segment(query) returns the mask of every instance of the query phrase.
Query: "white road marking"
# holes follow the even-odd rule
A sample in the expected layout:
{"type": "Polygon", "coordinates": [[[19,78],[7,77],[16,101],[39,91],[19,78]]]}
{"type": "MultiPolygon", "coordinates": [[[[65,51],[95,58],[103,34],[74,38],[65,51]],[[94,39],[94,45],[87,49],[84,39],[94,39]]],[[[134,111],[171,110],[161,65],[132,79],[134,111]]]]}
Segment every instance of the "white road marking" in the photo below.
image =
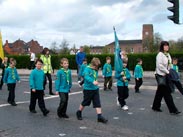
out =
{"type": "Polygon", "coordinates": [[[60,133],[59,136],[65,136],[67,134],[63,133],[60,133]]]}
{"type": "Polygon", "coordinates": [[[132,115],[134,113],[132,112],[128,112],[129,115],[132,115]]]}
{"type": "Polygon", "coordinates": [[[88,128],[84,126],[82,127],[78,127],[81,129],[86,129],[88,128]]]}
{"type": "Polygon", "coordinates": [[[118,120],[120,118],[118,117],[113,117],[113,119],[118,120]]]}
{"type": "MultiPolygon", "coordinates": [[[[139,88],[142,89],[151,89],[156,90],[157,88],[157,86],[156,85],[152,86],[145,86],[143,85],[139,88]]],[[[133,88],[134,89],[135,84],[129,84],[128,86],[129,88],[133,88]]],[[[114,84],[113,82],[114,87],[117,87],[116,83],[117,85],[116,81],[114,84]]]]}
{"type": "MultiPolygon", "coordinates": [[[[58,95],[52,95],[54,96],[49,96],[44,98],[45,100],[54,98],[58,98],[60,96],[58,95]]],[[[69,93],[69,95],[73,95],[80,94],[84,91],[79,91],[77,92],[69,93]]],[[[23,104],[31,102],[29,101],[22,101],[18,102],[15,103],[19,104],[23,104]]],[[[1,103],[0,108],[3,107],[10,106],[10,104],[6,103],[8,104],[2,104],[1,103]]]]}
{"type": "Polygon", "coordinates": [[[30,94],[30,90],[28,93],[28,91],[24,91],[25,94],[30,94]]]}
{"type": "Polygon", "coordinates": [[[180,97],[176,97],[176,99],[180,99],[180,97]]]}
{"type": "MultiPolygon", "coordinates": [[[[141,89],[156,89],[156,85],[154,86],[141,86],[141,89]]],[[[45,100],[59,97],[58,95],[57,95],[53,95],[55,96],[49,96],[44,98],[45,100]]],[[[82,93],[84,91],[77,91],[79,92],[74,92],[68,94],[70,95],[74,95],[82,93]]],[[[28,102],[30,101],[23,101],[19,102],[15,102],[18,104],[30,103],[28,102]]],[[[11,105],[7,103],[8,104],[0,104],[0,109],[2,107],[9,106],[11,105]]],[[[103,87],[103,83],[101,83],[99,84],[100,88],[100,90],[104,89],[102,88],[101,87],[103,87]]],[[[134,84],[132,85],[133,84],[129,84],[129,88],[134,88],[134,84]]],[[[23,92],[26,94],[30,94],[31,93],[27,91],[23,92]]],[[[74,82],[72,83],[78,85],[78,83],[76,82],[74,82]]],[[[116,83],[112,83],[114,84],[115,87],[116,85],[116,83]]],[[[164,104],[164,102],[161,103],[164,104]]]]}
{"type": "Polygon", "coordinates": [[[144,111],[146,109],[144,108],[140,108],[140,110],[144,111]]]}

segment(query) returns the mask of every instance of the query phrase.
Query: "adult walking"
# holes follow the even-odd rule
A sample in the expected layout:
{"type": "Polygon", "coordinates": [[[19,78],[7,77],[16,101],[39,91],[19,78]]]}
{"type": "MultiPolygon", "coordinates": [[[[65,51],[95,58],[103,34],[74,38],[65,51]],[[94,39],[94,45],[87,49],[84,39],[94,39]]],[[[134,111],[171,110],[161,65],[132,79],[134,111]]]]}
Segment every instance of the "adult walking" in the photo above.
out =
{"type": "Polygon", "coordinates": [[[43,62],[43,70],[45,75],[44,86],[44,90],[47,82],[47,78],[48,78],[49,84],[49,93],[50,95],[54,95],[54,93],[52,91],[52,79],[51,74],[53,71],[51,61],[51,56],[48,48],[44,48],[42,52],[42,56],[41,54],[40,58],[43,62]]]}
{"type": "Polygon", "coordinates": [[[81,46],[79,51],[76,55],[76,61],[77,65],[78,69],[77,67],[78,78],[78,82],[79,84],[81,80],[81,76],[79,75],[81,64],[82,66],[83,61],[86,57],[86,53],[83,51],[83,47],[81,46]]]}
{"type": "Polygon", "coordinates": [[[161,105],[161,101],[163,97],[168,107],[170,113],[173,114],[177,115],[177,114],[181,113],[176,107],[173,100],[171,93],[171,90],[169,85],[167,81],[168,79],[167,80],[169,73],[169,69],[171,68],[171,64],[172,60],[170,55],[168,51],[169,51],[169,43],[166,41],[162,41],[160,45],[159,53],[157,54],[156,59],[156,65],[155,76],[158,84],[156,93],[154,99],[153,105],[152,108],[153,110],[158,112],[162,112],[161,108],[160,110],[161,105]]]}
{"type": "Polygon", "coordinates": [[[34,52],[30,51],[30,70],[35,68],[35,60],[36,56],[34,52]]]}
{"type": "Polygon", "coordinates": [[[2,75],[0,83],[0,90],[2,90],[2,87],[4,83],[3,81],[5,72],[5,69],[8,68],[9,64],[8,59],[8,57],[4,57],[4,59],[2,61],[1,65],[2,71],[2,75]]]}

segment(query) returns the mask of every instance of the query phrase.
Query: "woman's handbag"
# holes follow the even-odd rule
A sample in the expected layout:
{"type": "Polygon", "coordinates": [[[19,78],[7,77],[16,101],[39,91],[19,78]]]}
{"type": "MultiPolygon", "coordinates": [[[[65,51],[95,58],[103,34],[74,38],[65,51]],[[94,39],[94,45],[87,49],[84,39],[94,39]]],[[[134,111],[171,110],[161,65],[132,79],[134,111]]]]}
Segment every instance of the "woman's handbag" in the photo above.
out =
{"type": "Polygon", "coordinates": [[[166,76],[162,76],[157,74],[155,74],[155,77],[157,81],[158,86],[164,85],[165,87],[166,85],[166,81],[167,83],[166,78],[166,76]]]}

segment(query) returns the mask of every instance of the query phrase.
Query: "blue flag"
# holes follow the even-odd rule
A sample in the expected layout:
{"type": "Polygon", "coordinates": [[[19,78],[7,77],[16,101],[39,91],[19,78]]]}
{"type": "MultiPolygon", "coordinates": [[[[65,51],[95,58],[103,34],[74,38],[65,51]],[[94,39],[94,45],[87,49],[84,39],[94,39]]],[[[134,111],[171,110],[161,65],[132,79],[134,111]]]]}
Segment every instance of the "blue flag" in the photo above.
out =
{"type": "Polygon", "coordinates": [[[115,77],[116,78],[118,78],[120,76],[123,69],[123,62],[120,54],[121,52],[121,48],[120,50],[118,38],[114,27],[114,31],[115,43],[115,56],[114,60],[115,58],[114,63],[115,77]]]}

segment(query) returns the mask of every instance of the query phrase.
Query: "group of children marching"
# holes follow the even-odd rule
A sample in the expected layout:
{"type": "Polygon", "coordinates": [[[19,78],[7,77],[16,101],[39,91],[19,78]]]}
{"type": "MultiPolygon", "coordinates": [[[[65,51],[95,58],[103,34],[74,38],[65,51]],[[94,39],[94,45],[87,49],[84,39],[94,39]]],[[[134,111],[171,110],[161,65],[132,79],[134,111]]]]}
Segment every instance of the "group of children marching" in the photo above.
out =
{"type": "MultiPolygon", "coordinates": [[[[88,66],[86,58],[84,59],[79,74],[83,79],[79,84],[83,87],[83,100],[80,105],[76,113],[77,120],[83,120],[82,114],[83,110],[84,110],[85,106],[89,106],[92,102],[97,114],[97,122],[107,123],[109,121],[102,116],[102,112],[99,92],[98,71],[100,64],[101,64],[99,58],[93,58],[88,66]]],[[[57,71],[55,83],[55,87],[56,93],[60,98],[60,102],[57,110],[57,114],[59,118],[70,118],[67,114],[67,108],[70,90],[72,86],[72,74],[69,68],[69,62],[67,58],[62,58],[60,61],[61,68],[57,71]]],[[[41,59],[37,59],[35,62],[35,69],[31,71],[29,79],[31,93],[30,98],[29,112],[33,113],[37,113],[35,108],[37,99],[38,100],[38,104],[44,116],[46,116],[49,112],[45,105],[44,98],[44,83],[45,75],[42,69],[43,63],[41,59]]],[[[6,56],[2,63],[1,67],[3,68],[0,89],[2,88],[3,82],[7,84],[8,89],[9,93],[8,100],[7,100],[12,106],[16,106],[15,97],[15,93],[16,81],[20,81],[20,79],[16,69],[16,59],[11,58],[9,64],[6,56]]],[[[128,82],[130,81],[131,75],[127,67],[128,59],[123,56],[123,69],[121,73],[116,77],[117,81],[117,102],[120,107],[124,110],[128,110],[128,106],[126,104],[125,99],[127,99],[129,95],[128,82]]],[[[104,78],[104,91],[112,91],[112,73],[111,58],[108,56],[102,70],[102,74],[104,78]]],[[[137,59],[137,63],[134,70],[135,84],[134,89],[136,93],[140,93],[139,89],[143,82],[143,76],[142,59],[137,59]]],[[[176,64],[172,66],[177,70],[178,68],[176,64]]]]}

